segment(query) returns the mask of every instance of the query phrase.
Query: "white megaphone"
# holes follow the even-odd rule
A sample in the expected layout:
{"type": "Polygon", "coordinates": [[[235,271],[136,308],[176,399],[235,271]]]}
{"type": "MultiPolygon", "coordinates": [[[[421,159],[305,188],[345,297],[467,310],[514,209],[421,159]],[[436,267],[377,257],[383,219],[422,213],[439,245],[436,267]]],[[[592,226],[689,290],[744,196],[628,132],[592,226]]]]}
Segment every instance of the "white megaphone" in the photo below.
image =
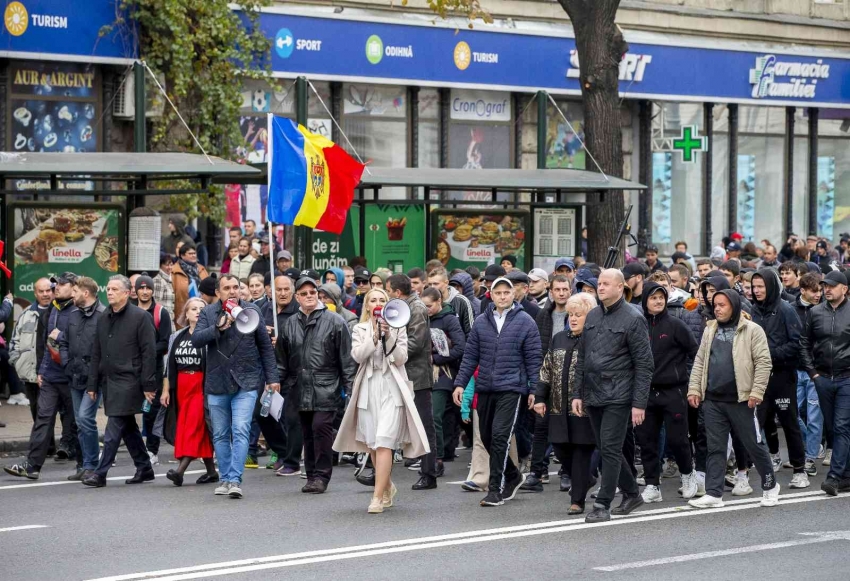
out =
{"type": "Polygon", "coordinates": [[[384,306],[382,311],[382,315],[388,326],[394,328],[401,328],[406,327],[410,320],[411,315],[410,308],[406,302],[400,299],[393,299],[384,306]]]}
{"type": "Polygon", "coordinates": [[[224,309],[235,321],[236,330],[243,334],[249,334],[254,332],[260,324],[260,317],[258,312],[254,309],[247,309],[240,306],[237,300],[233,299],[228,299],[223,306],[224,309]]]}

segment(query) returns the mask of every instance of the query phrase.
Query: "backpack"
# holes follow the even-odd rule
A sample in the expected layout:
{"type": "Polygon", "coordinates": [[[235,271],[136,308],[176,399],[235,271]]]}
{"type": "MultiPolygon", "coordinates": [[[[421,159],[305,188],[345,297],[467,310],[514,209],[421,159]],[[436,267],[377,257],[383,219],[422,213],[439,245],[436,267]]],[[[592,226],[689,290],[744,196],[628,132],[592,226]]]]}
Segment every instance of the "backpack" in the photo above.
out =
{"type": "Polygon", "coordinates": [[[153,319],[156,331],[159,331],[161,320],[161,314],[163,308],[161,304],[155,304],[154,306],[153,319]]]}

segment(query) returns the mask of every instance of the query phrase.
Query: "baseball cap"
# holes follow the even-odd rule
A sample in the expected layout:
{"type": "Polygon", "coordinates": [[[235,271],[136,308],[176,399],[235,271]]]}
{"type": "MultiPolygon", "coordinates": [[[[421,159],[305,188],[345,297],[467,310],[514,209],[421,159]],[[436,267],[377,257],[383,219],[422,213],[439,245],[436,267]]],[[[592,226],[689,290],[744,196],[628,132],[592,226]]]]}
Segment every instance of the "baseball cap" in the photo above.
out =
{"type": "Polygon", "coordinates": [[[826,274],[821,284],[829,286],[835,286],[840,284],[844,285],[848,285],[848,281],[844,273],[837,271],[833,271],[826,274]]]}
{"type": "Polygon", "coordinates": [[[303,286],[307,285],[311,285],[318,290],[318,285],[316,280],[309,276],[304,276],[299,278],[295,286],[296,291],[300,290],[303,286]]]}
{"type": "Polygon", "coordinates": [[[263,233],[258,236],[257,240],[262,244],[269,244],[269,237],[267,233],[263,233]]]}
{"type": "Polygon", "coordinates": [[[573,260],[565,258],[561,258],[556,261],[555,266],[555,271],[564,266],[568,267],[571,271],[575,272],[575,265],[573,260]]]}
{"type": "Polygon", "coordinates": [[[279,252],[277,256],[277,260],[285,259],[291,261],[292,261],[293,258],[291,253],[287,250],[283,250],[279,252]]]}
{"type": "Polygon", "coordinates": [[[370,271],[363,267],[358,267],[354,269],[354,281],[361,280],[368,282],[371,275],[370,271]]]}
{"type": "Polygon", "coordinates": [[[589,286],[596,290],[598,287],[598,279],[594,277],[590,277],[580,281],[576,283],[576,290],[581,291],[585,286],[589,286]]]}
{"type": "Polygon", "coordinates": [[[532,281],[536,281],[543,280],[548,281],[548,275],[544,269],[538,268],[533,268],[528,274],[528,278],[532,281]]]}
{"type": "Polygon", "coordinates": [[[135,282],[135,290],[137,291],[143,288],[154,289],[154,284],[152,279],[148,274],[143,274],[139,276],[135,282]]]}
{"type": "Polygon", "coordinates": [[[57,276],[54,276],[49,279],[53,285],[70,284],[74,284],[78,278],[77,275],[72,272],[68,271],[61,274],[57,276]]]}
{"type": "Polygon", "coordinates": [[[727,252],[738,252],[742,251],[742,249],[741,245],[735,242],[730,242],[727,246],[726,248],[727,252]]]}
{"type": "Polygon", "coordinates": [[[627,264],[623,267],[622,272],[626,280],[638,275],[647,276],[647,271],[645,267],[639,263],[635,262],[627,264]]]}
{"type": "Polygon", "coordinates": [[[504,277],[499,277],[494,280],[492,285],[491,288],[494,289],[497,285],[502,284],[507,284],[512,289],[514,288],[513,283],[508,278],[504,277]]]}
{"type": "Polygon", "coordinates": [[[744,239],[743,235],[737,232],[734,232],[730,234],[729,238],[733,240],[737,240],[741,241],[744,239]]]}
{"type": "Polygon", "coordinates": [[[486,267],[484,275],[484,279],[488,281],[494,281],[500,277],[504,277],[506,273],[505,269],[499,265],[494,264],[486,267]]]}
{"type": "Polygon", "coordinates": [[[318,282],[321,278],[321,274],[317,271],[312,269],[305,269],[300,272],[300,277],[308,277],[318,282]]]}
{"type": "Polygon", "coordinates": [[[822,240],[821,240],[817,242],[816,247],[819,248],[828,249],[828,246],[826,242],[822,240]]]}
{"type": "Polygon", "coordinates": [[[295,268],[290,268],[285,270],[283,274],[287,276],[293,280],[293,281],[297,281],[301,276],[301,271],[295,268]]]}
{"type": "Polygon", "coordinates": [[[529,283],[529,279],[528,275],[523,272],[515,269],[506,275],[505,277],[513,283],[522,283],[527,284],[529,283]]]}

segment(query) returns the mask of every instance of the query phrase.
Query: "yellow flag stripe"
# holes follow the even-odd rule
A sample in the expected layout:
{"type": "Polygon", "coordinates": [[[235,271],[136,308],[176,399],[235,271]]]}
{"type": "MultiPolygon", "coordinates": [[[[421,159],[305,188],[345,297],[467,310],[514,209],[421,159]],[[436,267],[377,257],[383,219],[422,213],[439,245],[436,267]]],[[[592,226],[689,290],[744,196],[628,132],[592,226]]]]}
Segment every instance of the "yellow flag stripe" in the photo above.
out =
{"type": "Polygon", "coordinates": [[[328,206],[330,189],[330,178],[326,160],[323,152],[325,148],[333,147],[333,142],[324,137],[311,133],[303,126],[299,124],[298,129],[304,136],[304,153],[307,171],[305,196],[301,206],[294,220],[294,224],[315,228],[328,206]]]}

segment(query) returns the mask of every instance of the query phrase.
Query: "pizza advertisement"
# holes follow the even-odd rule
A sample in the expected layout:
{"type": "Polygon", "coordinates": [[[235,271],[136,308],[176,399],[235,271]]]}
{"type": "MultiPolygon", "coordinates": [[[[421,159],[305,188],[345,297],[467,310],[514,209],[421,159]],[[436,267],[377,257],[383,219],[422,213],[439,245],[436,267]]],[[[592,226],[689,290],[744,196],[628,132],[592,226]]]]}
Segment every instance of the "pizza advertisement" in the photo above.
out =
{"type": "Polygon", "coordinates": [[[74,205],[46,203],[23,202],[11,205],[9,230],[12,234],[14,259],[9,261],[12,265],[14,294],[27,293],[38,278],[47,277],[68,271],[95,279],[104,289],[110,275],[117,274],[123,259],[123,224],[121,207],[112,204],[104,205],[74,205]]]}
{"type": "Polygon", "coordinates": [[[527,262],[526,239],[529,216],[528,212],[518,211],[478,210],[439,209],[433,211],[432,223],[434,228],[432,257],[440,260],[448,270],[475,266],[483,270],[487,265],[500,263],[502,256],[513,255],[517,257],[517,266],[522,269],[527,262]]]}

